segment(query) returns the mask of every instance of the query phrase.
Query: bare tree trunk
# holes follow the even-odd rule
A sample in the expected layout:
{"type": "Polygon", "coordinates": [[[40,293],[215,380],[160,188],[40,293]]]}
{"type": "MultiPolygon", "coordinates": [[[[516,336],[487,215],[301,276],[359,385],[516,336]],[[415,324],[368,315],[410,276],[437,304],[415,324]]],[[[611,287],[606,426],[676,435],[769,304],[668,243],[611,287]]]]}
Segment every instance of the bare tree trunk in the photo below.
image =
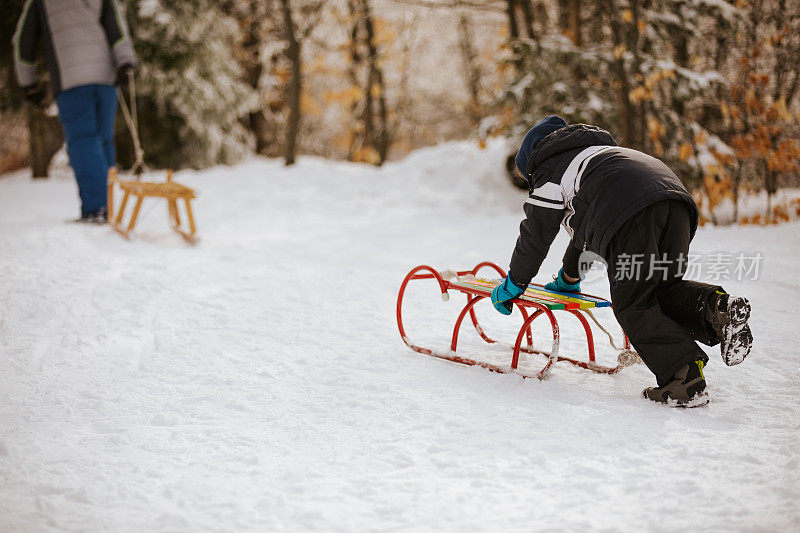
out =
{"type": "Polygon", "coordinates": [[[513,63],[519,73],[522,68],[522,59],[520,55],[520,46],[519,42],[520,36],[519,27],[516,16],[516,6],[519,0],[506,0],[506,11],[508,19],[509,35],[509,41],[513,56],[513,63]]]}
{"type": "MultiPolygon", "coordinates": [[[[773,100],[778,100],[781,96],[784,86],[783,80],[785,75],[793,70],[787,63],[785,59],[787,49],[783,39],[775,39],[773,45],[773,51],[775,58],[773,70],[774,85],[773,100]]],[[[779,0],[771,18],[777,35],[780,35],[786,25],[786,0],[779,0]]],[[[796,56],[789,62],[797,62],[796,56]]]]}
{"type": "Polygon", "coordinates": [[[382,69],[379,65],[377,48],[375,44],[374,27],[369,0],[361,0],[366,32],[366,40],[369,62],[369,79],[367,96],[370,112],[370,127],[374,129],[374,119],[373,98],[377,96],[379,130],[376,135],[373,130],[371,141],[379,156],[377,165],[381,166],[388,156],[389,136],[387,121],[388,115],[382,69]]]}
{"type": "Polygon", "coordinates": [[[508,18],[509,28],[509,36],[511,41],[518,41],[520,34],[515,11],[517,0],[507,0],[506,5],[506,10],[508,18]]]}
{"type": "MultiPolygon", "coordinates": [[[[259,26],[253,21],[259,14],[257,10],[257,2],[250,5],[250,20],[243,20],[239,22],[245,33],[245,41],[243,45],[246,59],[244,67],[245,79],[253,89],[258,89],[264,66],[261,56],[262,39],[259,30],[259,26]]],[[[264,155],[269,155],[276,141],[276,137],[273,125],[267,120],[262,107],[249,114],[249,128],[256,140],[256,153],[264,155]]]]}
{"type": "Polygon", "coordinates": [[[419,126],[416,122],[408,119],[408,113],[411,101],[409,86],[410,77],[409,72],[409,60],[412,55],[413,36],[416,32],[417,24],[419,19],[418,15],[413,15],[404,21],[402,28],[405,38],[401,38],[402,46],[398,61],[398,68],[400,75],[397,85],[396,111],[388,129],[398,136],[398,132],[403,131],[403,141],[411,145],[418,139],[417,133],[419,126]]]}
{"type": "Polygon", "coordinates": [[[60,149],[64,142],[64,136],[58,119],[54,117],[48,117],[39,109],[31,105],[27,105],[28,124],[30,135],[30,160],[33,178],[47,178],[49,165],[54,155],[60,149]]]}
{"type": "MultiPolygon", "coordinates": [[[[624,59],[623,55],[615,52],[616,57],[613,66],[616,79],[620,120],[620,128],[624,144],[631,145],[634,141],[634,124],[635,112],[629,98],[630,88],[630,84],[625,67],[624,59]]],[[[620,47],[624,47],[624,39],[620,21],[620,14],[617,8],[616,0],[607,0],[607,4],[611,21],[612,37],[612,41],[615,51],[620,47]]]]}
{"type": "Polygon", "coordinates": [[[794,70],[794,77],[792,81],[789,85],[786,92],[785,97],[785,101],[790,105],[795,96],[798,86],[798,80],[800,77],[800,71],[794,70]]]}
{"type": "Polygon", "coordinates": [[[291,65],[292,78],[287,89],[288,93],[287,100],[289,107],[284,148],[285,165],[295,164],[297,139],[301,119],[300,104],[300,99],[302,87],[301,68],[301,43],[297,40],[296,29],[292,15],[290,0],[281,0],[281,4],[288,47],[286,52],[291,65]]]}
{"type": "Polygon", "coordinates": [[[535,15],[535,21],[539,21],[538,22],[539,27],[542,34],[546,32],[550,24],[550,20],[546,5],[542,2],[537,2],[534,7],[535,15]]]}
{"type": "MultiPolygon", "coordinates": [[[[372,57],[369,57],[370,52],[368,49],[368,65],[367,69],[366,82],[364,86],[364,103],[362,119],[363,125],[364,146],[375,149],[375,131],[374,120],[375,114],[372,87],[374,82],[372,64],[372,57]]],[[[359,0],[359,14],[366,30],[366,15],[363,0],[359,0]]],[[[367,43],[369,38],[365,37],[363,42],[367,43]]]]}
{"type": "Polygon", "coordinates": [[[473,122],[477,122],[481,117],[481,109],[479,92],[480,90],[480,72],[476,60],[476,54],[474,49],[471,31],[471,22],[467,14],[461,13],[459,20],[459,43],[462,59],[464,75],[470,97],[468,108],[469,114],[473,122]]]}
{"type": "MultiPolygon", "coordinates": [[[[630,0],[630,4],[632,13],[632,27],[630,31],[630,49],[632,50],[634,58],[633,65],[633,76],[638,76],[642,74],[642,60],[640,52],[640,38],[639,29],[641,0],[630,0]]],[[[643,151],[646,149],[647,115],[645,102],[643,98],[639,103],[637,111],[638,127],[634,133],[635,139],[632,144],[634,148],[643,151]]]]}
{"type": "MultiPolygon", "coordinates": [[[[376,83],[374,65],[374,48],[370,42],[372,39],[372,24],[368,23],[367,8],[366,4],[364,0],[358,0],[356,7],[356,20],[355,24],[364,28],[364,32],[363,36],[356,31],[356,36],[363,40],[363,42],[367,49],[367,73],[366,80],[363,86],[364,98],[364,102],[361,111],[361,117],[362,137],[361,147],[376,150],[375,135],[375,101],[373,97],[372,87],[376,83]]],[[[356,48],[359,48],[359,41],[355,41],[356,48]]]]}
{"type": "Polygon", "coordinates": [[[390,142],[388,116],[383,73],[379,63],[379,52],[376,45],[376,38],[369,0],[348,0],[348,8],[352,23],[349,47],[350,64],[349,69],[350,80],[354,87],[360,88],[364,98],[354,101],[352,108],[353,115],[360,124],[355,130],[351,139],[349,158],[353,160],[368,160],[378,165],[383,164],[387,157],[390,142]],[[359,73],[366,57],[366,75],[363,84],[359,73]]]}
{"type": "MultiPolygon", "coordinates": [[[[348,0],[349,15],[352,22],[350,34],[349,51],[349,60],[348,71],[350,82],[353,87],[361,87],[358,75],[362,61],[362,57],[359,49],[361,20],[359,9],[356,3],[359,0],[348,0]]],[[[354,160],[357,149],[358,135],[358,129],[352,132],[349,145],[348,154],[348,160],[354,160]]],[[[359,113],[359,106],[363,104],[360,99],[354,99],[351,108],[351,113],[353,117],[358,117],[361,123],[358,127],[363,131],[363,112],[359,113]]],[[[362,137],[362,147],[364,142],[362,137]]]]}
{"type": "MultiPolygon", "coordinates": [[[[751,50],[758,34],[758,27],[761,21],[761,7],[760,3],[751,7],[749,17],[746,22],[749,26],[748,31],[744,33],[749,36],[749,41],[745,43],[744,50],[751,50]]],[[[732,177],[734,192],[734,214],[738,218],[741,183],[744,177],[744,169],[745,165],[740,164],[736,172],[733,173],[732,177]]],[[[747,61],[742,64],[742,69],[740,72],[740,84],[746,84],[752,67],[752,63],[747,61]]],[[[751,125],[747,113],[743,113],[743,134],[747,134],[750,130],[751,125]]],[[[757,167],[752,170],[758,171],[757,167]]]]}
{"type": "Polygon", "coordinates": [[[569,5],[571,0],[558,0],[558,20],[559,28],[562,33],[570,30],[569,9],[569,5]]]}
{"type": "Polygon", "coordinates": [[[270,156],[277,155],[274,153],[277,140],[276,138],[274,125],[266,117],[262,109],[257,110],[249,113],[249,128],[256,140],[256,153],[263,155],[270,156]]]}
{"type": "Polygon", "coordinates": [[[535,39],[535,30],[534,28],[535,18],[532,5],[531,4],[531,0],[520,0],[520,2],[522,9],[526,32],[529,38],[535,39]]]}
{"type": "Polygon", "coordinates": [[[762,160],[760,163],[764,186],[767,196],[767,203],[765,216],[767,224],[772,214],[772,204],[774,195],[777,191],[777,173],[769,169],[766,161],[762,160]]]}
{"type": "Polygon", "coordinates": [[[582,38],[580,13],[581,11],[581,4],[580,0],[568,0],[568,7],[569,11],[568,16],[569,32],[574,43],[577,47],[581,47],[583,43],[582,38]]]}
{"type": "MultiPolygon", "coordinates": [[[[772,198],[778,192],[780,173],[769,168],[768,163],[764,160],[763,167],[764,182],[768,200],[767,213],[768,219],[772,214],[772,198]]],[[[770,134],[770,143],[774,146],[776,145],[779,137],[779,134],[770,134]]]]}

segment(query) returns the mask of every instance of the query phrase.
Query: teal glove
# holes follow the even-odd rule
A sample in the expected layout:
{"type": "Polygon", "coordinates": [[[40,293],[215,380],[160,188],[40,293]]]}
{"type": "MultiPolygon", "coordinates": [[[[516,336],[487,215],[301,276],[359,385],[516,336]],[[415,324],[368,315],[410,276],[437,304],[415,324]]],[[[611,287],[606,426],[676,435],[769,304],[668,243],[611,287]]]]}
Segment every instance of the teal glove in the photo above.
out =
{"type": "Polygon", "coordinates": [[[513,307],[509,302],[523,293],[525,289],[520,287],[513,282],[509,274],[501,284],[494,288],[491,295],[491,300],[495,309],[502,314],[507,315],[511,314],[513,307]]]}
{"type": "Polygon", "coordinates": [[[580,280],[574,283],[569,283],[564,279],[563,268],[561,268],[555,280],[545,285],[544,288],[550,291],[578,293],[580,292],[580,280]]]}

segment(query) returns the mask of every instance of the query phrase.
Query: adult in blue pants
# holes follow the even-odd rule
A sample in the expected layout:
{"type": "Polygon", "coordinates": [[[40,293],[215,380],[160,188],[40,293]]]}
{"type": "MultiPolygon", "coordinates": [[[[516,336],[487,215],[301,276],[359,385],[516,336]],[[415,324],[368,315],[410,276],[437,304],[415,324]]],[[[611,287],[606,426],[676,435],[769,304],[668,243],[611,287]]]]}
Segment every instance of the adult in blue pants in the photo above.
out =
{"type": "Polygon", "coordinates": [[[106,194],[107,176],[109,168],[115,165],[115,149],[113,137],[114,123],[117,100],[115,87],[106,85],[84,85],[60,92],[56,98],[60,118],[64,131],[70,160],[78,185],[82,209],[81,221],[104,222],[106,213],[106,194]]]}
{"type": "Polygon", "coordinates": [[[13,40],[17,80],[31,104],[42,106],[46,95],[36,76],[37,44],[43,39],[50,78],[50,86],[56,101],[65,135],[71,165],[77,181],[81,203],[81,221],[101,223],[106,222],[106,190],[108,170],[116,164],[113,131],[117,103],[115,85],[127,80],[137,64],[129,34],[117,0],[26,0],[13,40]]]}

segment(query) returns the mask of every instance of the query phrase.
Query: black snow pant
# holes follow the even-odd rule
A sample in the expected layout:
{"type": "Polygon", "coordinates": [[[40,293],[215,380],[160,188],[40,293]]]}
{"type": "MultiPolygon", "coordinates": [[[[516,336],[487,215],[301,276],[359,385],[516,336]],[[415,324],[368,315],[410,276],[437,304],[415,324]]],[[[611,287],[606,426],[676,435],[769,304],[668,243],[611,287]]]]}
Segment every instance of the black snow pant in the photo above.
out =
{"type": "Polygon", "coordinates": [[[689,207],[682,200],[663,200],[646,207],[627,220],[613,236],[606,255],[610,284],[610,291],[614,314],[642,360],[656,377],[659,386],[666,384],[683,365],[695,360],[707,362],[708,358],[695,341],[712,346],[720,342],[710,323],[710,299],[722,287],[682,279],[688,257],[691,223],[689,207]]]}

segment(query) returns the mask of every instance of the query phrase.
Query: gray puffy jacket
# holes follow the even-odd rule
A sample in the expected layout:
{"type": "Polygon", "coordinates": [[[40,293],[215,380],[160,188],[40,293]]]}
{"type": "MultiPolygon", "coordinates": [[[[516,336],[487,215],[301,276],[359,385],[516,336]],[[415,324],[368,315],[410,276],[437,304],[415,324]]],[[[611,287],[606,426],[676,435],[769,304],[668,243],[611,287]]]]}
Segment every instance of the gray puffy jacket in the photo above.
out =
{"type": "Polygon", "coordinates": [[[128,30],[117,0],[26,0],[13,40],[17,80],[22,88],[36,84],[36,64],[38,43],[42,37],[45,42],[45,47],[53,94],[79,86],[93,84],[114,85],[117,67],[127,64],[135,66],[136,60],[128,30]]]}

